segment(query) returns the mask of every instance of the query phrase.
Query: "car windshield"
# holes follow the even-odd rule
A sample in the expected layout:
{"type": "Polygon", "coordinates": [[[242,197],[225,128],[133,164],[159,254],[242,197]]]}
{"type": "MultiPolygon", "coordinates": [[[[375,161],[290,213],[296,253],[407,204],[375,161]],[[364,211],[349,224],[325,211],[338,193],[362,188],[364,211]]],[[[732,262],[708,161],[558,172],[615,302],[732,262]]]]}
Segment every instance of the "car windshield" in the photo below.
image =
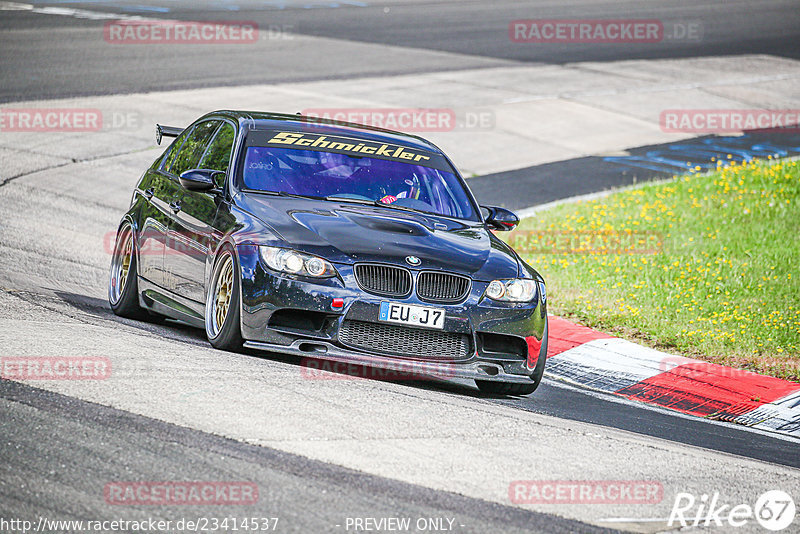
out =
{"type": "Polygon", "coordinates": [[[242,176],[245,187],[252,190],[367,203],[414,210],[459,219],[478,220],[469,196],[463,184],[453,173],[414,163],[322,151],[277,147],[247,146],[242,176]]]}

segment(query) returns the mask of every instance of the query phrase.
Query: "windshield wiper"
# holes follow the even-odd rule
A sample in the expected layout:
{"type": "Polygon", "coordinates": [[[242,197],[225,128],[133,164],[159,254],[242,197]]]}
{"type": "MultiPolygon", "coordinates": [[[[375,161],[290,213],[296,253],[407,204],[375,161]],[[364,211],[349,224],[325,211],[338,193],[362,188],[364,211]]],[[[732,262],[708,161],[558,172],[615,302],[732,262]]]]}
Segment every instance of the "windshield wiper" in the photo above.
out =
{"type": "Polygon", "coordinates": [[[264,194],[274,196],[278,196],[290,198],[311,199],[319,200],[323,198],[323,197],[308,195],[303,195],[285,192],[286,191],[253,190],[257,193],[264,194]]]}
{"type": "Polygon", "coordinates": [[[423,213],[421,211],[408,207],[384,203],[377,200],[362,199],[345,197],[339,197],[334,195],[325,197],[325,200],[347,202],[380,207],[409,211],[419,213],[423,213]]]}
{"type": "Polygon", "coordinates": [[[375,201],[367,199],[354,198],[348,197],[342,197],[334,195],[324,197],[324,200],[333,201],[337,201],[355,203],[363,204],[368,205],[372,205],[375,201]]]}

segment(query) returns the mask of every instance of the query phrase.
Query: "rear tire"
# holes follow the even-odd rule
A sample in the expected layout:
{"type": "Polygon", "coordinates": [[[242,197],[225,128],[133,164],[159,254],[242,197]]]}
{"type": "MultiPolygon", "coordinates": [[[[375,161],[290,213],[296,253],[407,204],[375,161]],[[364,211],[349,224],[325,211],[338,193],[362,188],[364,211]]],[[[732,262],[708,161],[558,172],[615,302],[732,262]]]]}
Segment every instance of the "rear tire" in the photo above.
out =
{"type": "Polygon", "coordinates": [[[244,341],[241,335],[240,318],[240,272],[233,249],[229,245],[225,245],[216,259],[210,286],[207,293],[205,319],[207,337],[212,346],[218,349],[230,351],[237,351],[241,349],[244,341]]]}
{"type": "Polygon", "coordinates": [[[529,384],[491,381],[475,380],[476,384],[481,392],[489,394],[502,395],[528,395],[534,392],[538,386],[538,382],[532,382],[529,384]]]}
{"type": "Polygon", "coordinates": [[[138,277],[135,241],[132,227],[129,222],[124,222],[118,231],[112,258],[109,280],[108,298],[111,309],[116,315],[132,319],[143,320],[147,319],[149,314],[140,307],[138,299],[138,277]]]}

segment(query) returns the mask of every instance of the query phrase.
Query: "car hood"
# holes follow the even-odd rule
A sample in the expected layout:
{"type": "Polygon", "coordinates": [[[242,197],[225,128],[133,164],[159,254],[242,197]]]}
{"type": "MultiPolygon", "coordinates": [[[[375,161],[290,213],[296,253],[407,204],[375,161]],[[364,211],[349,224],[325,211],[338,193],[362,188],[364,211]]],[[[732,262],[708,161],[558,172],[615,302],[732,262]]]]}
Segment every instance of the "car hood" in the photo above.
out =
{"type": "Polygon", "coordinates": [[[335,263],[378,262],[409,266],[405,258],[415,256],[422,261],[414,268],[444,270],[465,274],[477,280],[517,277],[519,269],[517,258],[511,249],[478,222],[461,222],[414,212],[343,202],[334,202],[245,194],[237,197],[237,204],[262,222],[284,242],[277,246],[285,246],[323,257],[335,263]]]}

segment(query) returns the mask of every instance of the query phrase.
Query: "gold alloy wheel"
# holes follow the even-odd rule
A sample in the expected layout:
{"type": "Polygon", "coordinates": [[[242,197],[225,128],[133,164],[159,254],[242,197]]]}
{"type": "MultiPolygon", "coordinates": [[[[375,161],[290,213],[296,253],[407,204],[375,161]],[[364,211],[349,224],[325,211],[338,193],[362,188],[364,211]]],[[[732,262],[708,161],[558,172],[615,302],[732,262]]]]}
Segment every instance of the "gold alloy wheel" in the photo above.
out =
{"type": "Polygon", "coordinates": [[[229,310],[234,288],[233,271],[233,263],[231,255],[226,255],[220,268],[216,283],[213,309],[214,327],[214,335],[218,334],[225,322],[229,310]]]}
{"type": "Polygon", "coordinates": [[[120,300],[129,278],[133,252],[133,234],[130,227],[126,227],[121,234],[121,238],[118,244],[113,262],[113,267],[111,285],[111,292],[112,300],[115,304],[120,300]]]}
{"type": "Polygon", "coordinates": [[[126,242],[125,242],[123,254],[121,260],[121,264],[119,278],[119,292],[121,294],[125,287],[128,277],[130,269],[132,252],[132,245],[133,241],[131,233],[128,233],[126,242]]]}

